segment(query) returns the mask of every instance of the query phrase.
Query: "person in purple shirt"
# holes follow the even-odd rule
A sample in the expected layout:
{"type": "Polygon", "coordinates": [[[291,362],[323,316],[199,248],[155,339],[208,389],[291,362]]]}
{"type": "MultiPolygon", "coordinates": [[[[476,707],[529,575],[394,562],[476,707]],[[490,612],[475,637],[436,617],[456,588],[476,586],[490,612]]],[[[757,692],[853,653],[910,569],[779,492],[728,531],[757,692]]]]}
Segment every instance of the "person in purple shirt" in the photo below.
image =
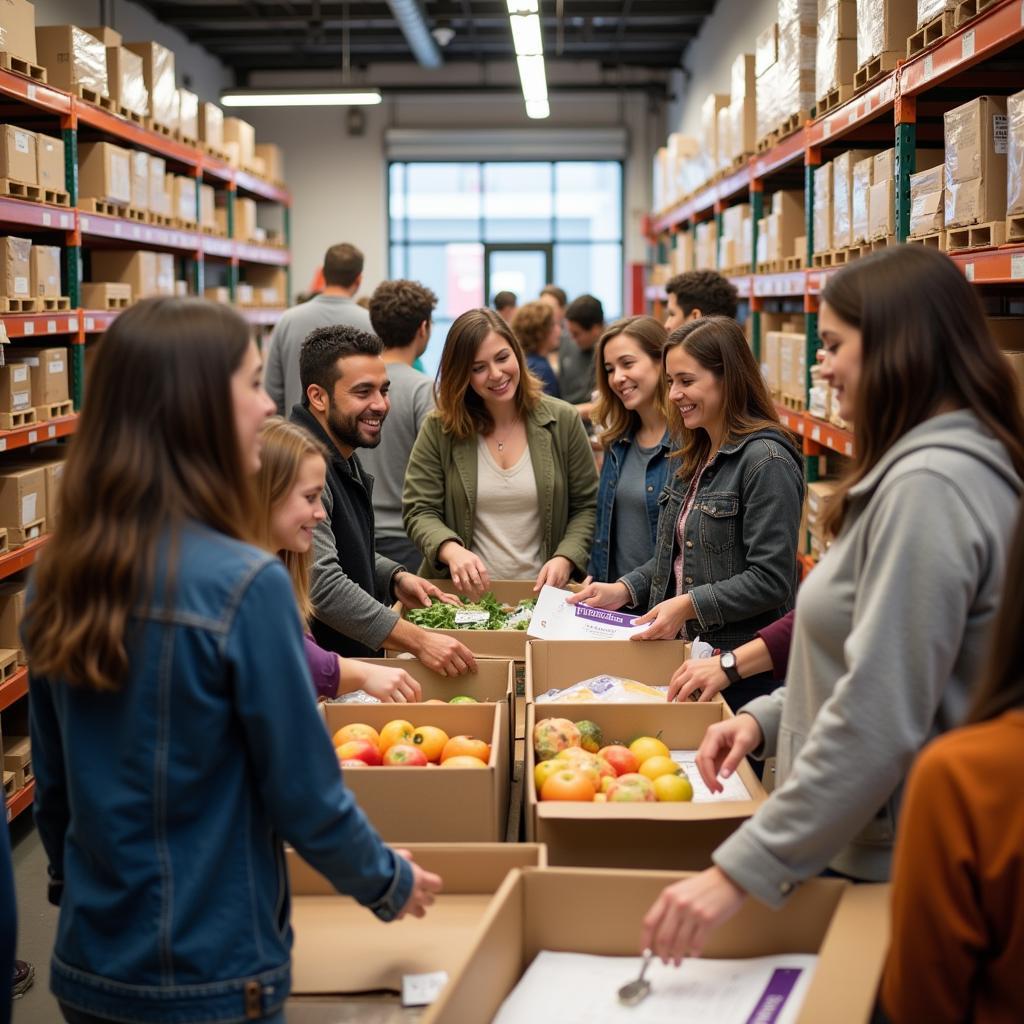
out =
{"type": "MultiPolygon", "coordinates": [[[[288,570],[303,620],[308,622],[312,611],[309,595],[310,554],[314,527],[326,516],[321,500],[326,475],[326,455],[318,441],[300,427],[279,417],[272,417],[261,430],[261,467],[256,479],[258,530],[265,546],[278,553],[288,570]]],[[[306,655],[319,699],[332,699],[344,693],[361,690],[383,702],[416,702],[422,699],[420,684],[403,669],[377,665],[339,656],[318,646],[308,632],[305,637],[306,655]]]]}

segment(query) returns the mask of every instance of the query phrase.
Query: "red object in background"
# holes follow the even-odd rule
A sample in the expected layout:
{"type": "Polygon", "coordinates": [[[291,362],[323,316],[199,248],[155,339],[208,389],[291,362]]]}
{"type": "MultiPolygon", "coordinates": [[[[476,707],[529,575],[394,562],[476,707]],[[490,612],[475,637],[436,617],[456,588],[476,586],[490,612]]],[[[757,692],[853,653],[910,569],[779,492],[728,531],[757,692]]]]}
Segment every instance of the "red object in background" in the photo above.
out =
{"type": "Polygon", "coordinates": [[[325,283],[322,264],[316,271],[310,283],[309,290],[310,294],[314,294],[322,292],[325,287],[325,283]]]}
{"type": "Polygon", "coordinates": [[[467,310],[485,306],[484,289],[484,253],[483,246],[477,243],[447,244],[445,248],[446,268],[446,307],[445,311],[447,318],[454,319],[467,310]]]}

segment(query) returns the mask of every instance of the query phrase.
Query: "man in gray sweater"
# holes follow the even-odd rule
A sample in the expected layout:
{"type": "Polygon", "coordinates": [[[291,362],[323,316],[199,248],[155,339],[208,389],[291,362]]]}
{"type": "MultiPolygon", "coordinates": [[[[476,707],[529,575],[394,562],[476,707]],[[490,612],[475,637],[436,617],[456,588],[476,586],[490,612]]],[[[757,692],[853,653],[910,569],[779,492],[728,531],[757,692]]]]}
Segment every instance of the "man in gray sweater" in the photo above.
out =
{"type": "Polygon", "coordinates": [[[369,333],[373,330],[368,312],[357,304],[354,298],[361,286],[364,257],[359,249],[348,243],[339,243],[327,250],[323,262],[324,289],[307,302],[287,310],[274,328],[266,361],[265,388],[276,404],[279,415],[288,416],[294,406],[302,402],[303,394],[299,370],[299,352],[307,336],[317,328],[336,325],[347,325],[369,333]]]}

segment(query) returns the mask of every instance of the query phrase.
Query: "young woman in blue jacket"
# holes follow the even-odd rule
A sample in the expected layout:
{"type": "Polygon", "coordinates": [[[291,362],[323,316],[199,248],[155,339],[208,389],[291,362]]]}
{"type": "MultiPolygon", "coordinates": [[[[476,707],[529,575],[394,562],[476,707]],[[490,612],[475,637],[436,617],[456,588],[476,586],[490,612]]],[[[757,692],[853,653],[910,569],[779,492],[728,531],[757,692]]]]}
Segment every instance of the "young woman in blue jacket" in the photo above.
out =
{"type": "Polygon", "coordinates": [[[282,843],[289,842],[313,867],[384,920],[424,912],[441,882],[381,842],[344,785],[329,738],[316,711],[299,617],[287,572],[278,557],[248,542],[253,517],[250,479],[260,466],[260,426],[275,408],[263,388],[261,359],[244,320],[226,307],[192,299],[142,300],[115,320],[98,347],[79,427],[66,464],[58,525],[36,568],[24,632],[29,661],[36,823],[49,860],[50,898],[61,906],[50,984],[69,1023],[282,1021],[290,984],[289,894],[282,843]]]}

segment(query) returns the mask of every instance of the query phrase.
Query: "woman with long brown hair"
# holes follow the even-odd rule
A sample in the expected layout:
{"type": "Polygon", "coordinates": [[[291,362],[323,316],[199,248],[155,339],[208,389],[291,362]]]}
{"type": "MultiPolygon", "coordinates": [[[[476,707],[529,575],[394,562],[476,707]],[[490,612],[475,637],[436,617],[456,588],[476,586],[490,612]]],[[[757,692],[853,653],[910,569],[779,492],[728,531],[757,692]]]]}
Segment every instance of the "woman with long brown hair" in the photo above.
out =
{"type": "Polygon", "coordinates": [[[440,882],[383,844],[344,785],[329,738],[317,713],[291,586],[281,561],[253,544],[251,478],[260,467],[260,427],[274,407],[262,386],[262,361],[244,320],[229,308],[195,299],[145,299],[117,317],[97,347],[80,422],[66,462],[57,526],[38,564],[26,613],[36,823],[48,857],[51,898],[61,906],[50,984],[70,1024],[131,1020],[282,1021],[291,981],[285,839],[333,883],[385,919],[424,912],[440,882]]]}
{"type": "MultiPolygon", "coordinates": [[[[688,323],[671,334],[662,352],[663,367],[669,381],[670,433],[682,439],[675,470],[659,500],[662,504],[654,556],[644,565],[623,571],[615,583],[591,583],[570,599],[610,609],[630,605],[649,609],[639,622],[652,624],[641,639],[699,638],[726,652],[750,640],[757,631],[790,609],[796,589],[796,549],[803,491],[802,460],[793,436],[781,425],[754,357],[737,322],[726,317],[706,317],[688,323]]],[[[772,679],[759,676],[729,688],[725,697],[734,708],[767,691],[772,679]]]]}
{"type": "Polygon", "coordinates": [[[436,409],[423,424],[409,460],[403,497],[403,518],[408,535],[424,555],[423,576],[449,575],[463,594],[481,595],[494,579],[533,579],[538,590],[545,584],[561,587],[586,567],[594,528],[597,477],[589,442],[578,414],[569,404],[541,394],[539,383],[528,371],[520,344],[500,316],[487,308],[465,312],[452,323],[441,358],[436,409]]]}
{"type": "Polygon", "coordinates": [[[912,760],[930,738],[962,721],[994,618],[1024,483],[1024,425],[1011,369],[986,329],[984,312],[975,289],[945,255],[921,246],[899,246],[856,261],[831,278],[821,296],[819,330],[824,349],[823,372],[835,391],[841,415],[855,424],[855,457],[830,512],[834,540],[799,592],[785,687],[744,707],[744,713],[707,730],[696,764],[713,792],[744,756],[777,757],[777,787],[766,803],[713,853],[714,868],[666,889],[646,919],[645,937],[660,956],[674,959],[699,953],[709,930],[736,911],[748,895],[778,907],[802,881],[826,869],[862,881],[887,881],[904,782],[912,760]]]}
{"type": "Polygon", "coordinates": [[[662,324],[650,316],[633,316],[612,324],[599,340],[595,353],[598,399],[591,417],[601,427],[597,439],[604,453],[599,483],[597,523],[588,574],[594,581],[607,582],[649,561],[654,552],[660,496],[668,476],[671,447],[667,424],[668,412],[667,390],[662,365],[662,352],[668,336],[662,324]]]}
{"type": "Polygon", "coordinates": [[[510,323],[510,327],[523,349],[528,370],[540,381],[544,393],[555,398],[560,398],[560,390],[557,377],[548,359],[552,352],[557,351],[561,335],[561,327],[552,308],[547,302],[533,301],[518,307],[510,323]]]}

